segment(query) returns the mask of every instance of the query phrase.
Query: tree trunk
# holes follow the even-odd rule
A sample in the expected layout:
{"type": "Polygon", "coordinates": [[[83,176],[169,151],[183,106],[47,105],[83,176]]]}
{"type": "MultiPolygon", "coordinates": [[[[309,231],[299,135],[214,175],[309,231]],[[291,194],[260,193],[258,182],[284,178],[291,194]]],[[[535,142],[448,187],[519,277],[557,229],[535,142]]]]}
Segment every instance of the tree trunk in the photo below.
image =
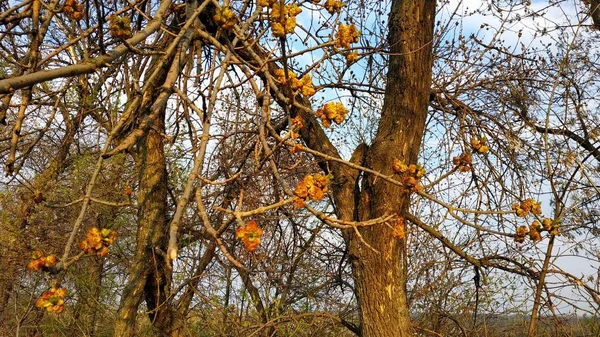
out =
{"type": "Polygon", "coordinates": [[[113,336],[125,337],[134,335],[137,309],[144,295],[152,324],[160,330],[169,329],[171,318],[170,306],[165,302],[169,295],[170,277],[165,259],[167,225],[166,220],[167,191],[166,166],[162,134],[164,130],[164,115],[154,121],[153,127],[141,141],[139,150],[140,156],[140,171],[138,201],[138,217],[137,246],[127,284],[124,290],[118,318],[113,336]]]}
{"type": "MultiPolygon", "coordinates": [[[[123,293],[113,336],[118,337],[126,337],[135,335],[137,310],[143,298],[146,302],[152,324],[165,335],[170,328],[172,314],[170,306],[166,301],[169,292],[170,282],[170,270],[167,266],[165,253],[166,249],[167,218],[167,184],[166,161],[162,134],[165,132],[164,107],[152,105],[159,97],[161,93],[157,88],[166,81],[168,68],[173,65],[173,56],[161,67],[159,75],[154,78],[155,84],[149,86],[142,99],[142,104],[136,109],[134,120],[142,120],[152,114],[156,114],[151,126],[139,140],[137,149],[139,169],[139,177],[136,248],[126,285],[123,293]]],[[[152,62],[147,72],[148,76],[160,65],[161,57],[155,57],[152,62]]],[[[172,37],[167,36],[162,42],[162,46],[168,46],[172,41],[172,37]]]]}
{"type": "MultiPolygon", "coordinates": [[[[427,114],[432,73],[432,47],[435,6],[435,0],[393,0],[389,21],[389,34],[390,56],[384,105],[376,136],[371,146],[366,152],[364,165],[386,175],[392,174],[393,159],[397,158],[408,164],[416,164],[427,114]]],[[[412,335],[405,292],[405,280],[402,259],[404,241],[392,238],[392,228],[382,224],[359,229],[364,241],[379,252],[373,251],[351,233],[349,254],[351,258],[360,311],[363,337],[395,337],[412,335]]],[[[402,188],[367,174],[362,182],[358,207],[358,220],[367,220],[390,214],[403,215],[408,209],[410,197],[402,188]]]]}

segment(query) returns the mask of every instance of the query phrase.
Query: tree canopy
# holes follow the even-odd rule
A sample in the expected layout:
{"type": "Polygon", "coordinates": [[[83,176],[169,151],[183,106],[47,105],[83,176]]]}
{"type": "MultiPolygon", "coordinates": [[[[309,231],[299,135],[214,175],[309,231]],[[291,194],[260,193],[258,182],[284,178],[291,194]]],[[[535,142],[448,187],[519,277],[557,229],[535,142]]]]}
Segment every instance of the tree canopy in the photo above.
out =
{"type": "Polygon", "coordinates": [[[598,1],[446,0],[337,1],[96,0],[8,1],[0,3],[0,156],[2,180],[0,187],[0,334],[22,336],[70,335],[93,336],[351,336],[374,337],[500,335],[507,331],[524,337],[600,332],[597,317],[600,306],[599,252],[600,150],[598,1]]]}

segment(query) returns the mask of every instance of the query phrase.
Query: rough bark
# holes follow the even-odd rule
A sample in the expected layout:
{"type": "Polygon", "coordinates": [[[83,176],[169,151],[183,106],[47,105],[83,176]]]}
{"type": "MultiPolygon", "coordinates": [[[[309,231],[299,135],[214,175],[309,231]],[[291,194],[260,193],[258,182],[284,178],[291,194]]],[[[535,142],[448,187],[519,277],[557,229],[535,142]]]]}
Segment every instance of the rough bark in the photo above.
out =
{"type": "Polygon", "coordinates": [[[166,163],[162,135],[159,133],[164,132],[164,115],[155,120],[152,130],[143,138],[139,148],[140,160],[140,171],[138,201],[137,245],[127,283],[123,293],[117,321],[113,335],[121,337],[133,336],[135,332],[137,308],[144,297],[149,311],[149,317],[155,327],[166,335],[165,331],[169,331],[172,318],[172,311],[166,300],[169,294],[170,279],[164,253],[166,245],[166,232],[167,228],[166,217],[167,194],[166,163]]]}
{"type": "MultiPolygon", "coordinates": [[[[366,155],[365,166],[387,175],[392,173],[393,159],[397,158],[408,164],[416,163],[425,126],[431,81],[433,25],[435,14],[435,1],[393,0],[389,21],[389,34],[390,56],[383,110],[376,136],[366,155]]],[[[363,337],[412,336],[405,291],[405,280],[402,260],[403,242],[392,238],[390,226],[379,225],[361,228],[360,232],[366,242],[379,252],[372,251],[352,235],[350,239],[350,252],[360,311],[363,337]]],[[[362,182],[358,212],[359,220],[367,220],[390,214],[402,215],[407,212],[410,200],[409,195],[402,192],[402,188],[367,174],[362,182]]]]}
{"type": "MultiPolygon", "coordinates": [[[[155,327],[165,335],[171,329],[172,317],[172,311],[166,300],[169,294],[170,280],[170,270],[167,266],[165,253],[166,249],[167,215],[167,177],[163,135],[165,131],[164,117],[164,106],[154,104],[148,106],[160,98],[162,92],[158,90],[149,90],[144,95],[143,102],[136,114],[137,120],[154,113],[156,117],[152,122],[151,127],[139,140],[137,149],[140,171],[139,176],[136,248],[126,285],[124,289],[113,336],[124,337],[135,335],[137,309],[144,298],[148,308],[150,319],[155,327]]],[[[155,79],[156,83],[164,83],[168,77],[167,71],[173,62],[172,58],[167,60],[160,70],[160,74],[155,79]]],[[[163,60],[157,57],[153,61],[147,73],[151,74],[163,60]]],[[[172,38],[167,37],[162,43],[166,46],[171,42],[172,38]]],[[[148,87],[158,88],[159,84],[148,87]]]]}

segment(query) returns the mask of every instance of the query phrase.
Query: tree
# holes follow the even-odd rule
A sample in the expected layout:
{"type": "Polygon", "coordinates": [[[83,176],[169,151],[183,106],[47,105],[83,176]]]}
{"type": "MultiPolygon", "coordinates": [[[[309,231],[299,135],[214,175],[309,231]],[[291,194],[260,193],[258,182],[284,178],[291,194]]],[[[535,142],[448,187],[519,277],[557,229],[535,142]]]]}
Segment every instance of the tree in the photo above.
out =
{"type": "Polygon", "coordinates": [[[502,271],[516,275],[531,288],[529,335],[533,337],[542,307],[559,317],[553,303],[564,295],[548,286],[554,282],[584,291],[594,309],[600,303],[594,277],[587,280],[559,268],[557,245],[593,252],[599,173],[589,165],[600,161],[595,103],[594,31],[584,28],[585,13],[570,25],[526,30],[531,45],[509,46],[502,38],[521,39],[524,29],[510,31],[522,20],[538,21],[545,9],[524,1],[490,2],[472,10],[450,2],[395,0],[386,3],[257,1],[238,2],[142,0],[136,3],[57,1],[47,4],[37,0],[4,4],[0,15],[3,74],[0,80],[1,121],[9,125],[2,142],[7,182],[2,201],[8,205],[19,199],[19,207],[3,207],[3,231],[21,244],[3,250],[14,261],[26,251],[35,251],[30,261],[9,262],[0,304],[13,303],[25,321],[33,304],[52,313],[64,311],[64,302],[77,298],[76,321],[85,322],[87,334],[106,329],[114,336],[134,336],[147,326],[149,335],[174,336],[193,335],[189,322],[208,334],[283,336],[291,324],[324,334],[352,333],[365,337],[414,335],[414,328],[443,331],[442,317],[449,317],[464,331],[462,324],[430,290],[437,283],[449,295],[458,288],[476,292],[474,309],[476,322],[480,288],[502,271]],[[118,312],[108,330],[83,299],[101,296],[110,268],[120,297],[106,300],[106,316],[118,312]],[[436,324],[410,322],[423,303],[436,303],[436,324]],[[45,230],[51,218],[65,220],[52,239],[41,240],[32,223],[45,230]],[[37,301],[19,302],[14,287],[20,279],[29,282],[28,293],[39,293],[37,301]],[[460,31],[480,15],[497,24],[484,24],[468,35],[460,31]],[[88,290],[75,280],[80,280],[85,258],[94,280],[88,290]],[[24,271],[25,266],[51,276],[48,284],[24,271]],[[199,323],[193,314],[221,318],[218,324],[199,323]],[[535,48],[551,42],[557,49],[546,52],[535,48]],[[421,265],[439,259],[444,264],[428,269],[421,265]],[[473,276],[477,279],[472,287],[460,283],[473,276]],[[122,171],[128,179],[106,179],[122,171]],[[78,158],[86,158],[86,167],[76,166],[78,158]],[[222,285],[223,292],[214,292],[210,285],[222,285]],[[431,261],[421,255],[437,250],[431,261]],[[440,279],[430,280],[439,267],[440,279]]]}

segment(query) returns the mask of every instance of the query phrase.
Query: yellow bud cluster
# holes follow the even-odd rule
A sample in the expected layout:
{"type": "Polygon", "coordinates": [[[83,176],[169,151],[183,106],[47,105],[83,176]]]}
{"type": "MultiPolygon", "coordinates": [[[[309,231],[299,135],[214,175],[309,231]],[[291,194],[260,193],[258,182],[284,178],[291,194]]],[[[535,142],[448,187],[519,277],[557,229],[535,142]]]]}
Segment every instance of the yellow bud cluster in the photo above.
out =
{"type": "Polygon", "coordinates": [[[340,23],[337,31],[335,36],[336,40],[335,41],[335,45],[340,48],[350,48],[352,43],[357,43],[359,40],[360,33],[357,29],[354,24],[346,25],[340,23]]]}
{"type": "Polygon", "coordinates": [[[303,128],[304,124],[302,117],[299,115],[295,116],[297,117],[291,118],[291,123],[294,128],[299,129],[303,128]]]}
{"type": "Polygon", "coordinates": [[[294,191],[294,195],[297,197],[293,205],[297,208],[301,208],[305,206],[305,202],[309,200],[317,201],[323,199],[328,190],[328,177],[317,173],[317,174],[305,176],[303,180],[297,185],[294,191]]]}
{"type": "Polygon", "coordinates": [[[129,17],[119,17],[114,15],[110,17],[109,25],[110,33],[114,38],[123,39],[128,38],[132,36],[131,25],[131,21],[129,17]]]}
{"type": "Polygon", "coordinates": [[[405,228],[406,226],[405,219],[401,216],[397,216],[395,225],[392,232],[392,237],[401,240],[406,238],[406,232],[405,228]]]}
{"type": "Polygon", "coordinates": [[[479,138],[475,137],[471,139],[470,143],[472,148],[474,152],[483,154],[487,154],[489,152],[489,148],[487,145],[487,137],[483,137],[479,138]]]}
{"type": "Polygon", "coordinates": [[[324,3],[324,8],[331,14],[339,13],[345,4],[341,1],[335,0],[326,0],[325,5],[324,3]]]}
{"type": "Polygon", "coordinates": [[[214,17],[215,23],[216,23],[222,28],[226,30],[230,30],[231,29],[235,26],[236,20],[236,16],[231,7],[227,6],[225,6],[220,8],[217,12],[214,17]]]}
{"type": "Polygon", "coordinates": [[[79,4],[76,0],[66,0],[62,10],[67,16],[73,20],[77,20],[75,21],[81,20],[84,16],[84,6],[83,4],[79,4]]]}
{"type": "Polygon", "coordinates": [[[535,242],[541,241],[542,239],[540,232],[541,228],[541,223],[540,225],[539,221],[535,220],[529,226],[529,235],[531,240],[535,242]]]}
{"type": "Polygon", "coordinates": [[[108,253],[108,247],[115,242],[116,238],[116,233],[112,230],[104,228],[100,230],[96,227],[94,227],[89,230],[87,234],[86,239],[79,244],[79,248],[84,251],[88,254],[96,254],[100,256],[106,256],[108,253]]]}
{"type": "MultiPolygon", "coordinates": [[[[299,80],[296,75],[293,71],[288,71],[289,81],[290,79],[290,85],[295,94],[299,93],[305,96],[309,97],[315,94],[315,90],[312,84],[312,79],[310,75],[306,74],[299,80]]],[[[275,79],[283,85],[287,85],[288,82],[286,78],[284,69],[276,69],[274,72],[275,79]]]]}
{"type": "Polygon", "coordinates": [[[279,1],[273,0],[259,0],[258,3],[261,7],[266,7],[270,9],[270,18],[272,34],[276,37],[284,37],[286,34],[293,33],[296,26],[296,16],[302,12],[301,8],[296,4],[292,4],[282,5],[279,1]]]}
{"type": "Polygon", "coordinates": [[[62,288],[56,288],[52,287],[41,295],[35,303],[36,307],[40,308],[52,313],[60,313],[64,311],[64,298],[66,295],[66,289],[62,288]]]}
{"type": "Polygon", "coordinates": [[[291,154],[296,153],[302,151],[303,149],[302,145],[295,143],[291,146],[290,151],[291,154]]]}
{"type": "Polygon", "coordinates": [[[516,231],[515,240],[516,242],[520,243],[524,242],[525,237],[528,233],[528,231],[527,226],[522,226],[524,225],[517,227],[516,231]]]}
{"type": "Polygon", "coordinates": [[[346,64],[349,65],[350,65],[358,61],[359,56],[357,51],[351,51],[353,52],[346,53],[345,57],[346,59],[346,64]]]}
{"type": "Polygon", "coordinates": [[[279,1],[277,0],[258,0],[258,5],[262,7],[269,7],[269,8],[275,5],[275,4],[279,4],[279,1]]]}
{"type": "Polygon", "coordinates": [[[458,157],[454,157],[453,159],[453,163],[457,168],[460,172],[467,172],[471,170],[472,164],[472,157],[470,153],[463,153],[458,157]]]}
{"type": "Polygon", "coordinates": [[[254,252],[259,245],[261,241],[261,237],[263,233],[262,229],[257,226],[257,222],[255,220],[251,220],[243,227],[239,228],[236,232],[236,237],[242,241],[246,249],[250,252],[254,252]]]}
{"type": "Polygon", "coordinates": [[[395,173],[401,175],[401,180],[407,192],[413,192],[422,190],[422,186],[420,185],[419,180],[425,175],[426,171],[421,164],[413,164],[407,165],[402,161],[396,158],[395,158],[393,162],[392,168],[395,173]]]}
{"type": "Polygon", "coordinates": [[[526,226],[519,226],[516,231],[515,237],[515,241],[519,243],[523,243],[527,234],[529,237],[533,242],[538,242],[542,240],[541,232],[546,231],[553,235],[558,235],[558,225],[554,223],[551,219],[544,218],[541,225],[539,221],[535,220],[530,224],[528,229],[526,226]]]}
{"type": "Polygon", "coordinates": [[[46,256],[42,251],[38,249],[33,252],[31,258],[33,259],[29,263],[27,268],[33,271],[38,271],[40,270],[45,271],[52,267],[56,264],[57,260],[56,255],[50,255],[46,256]]]}
{"type": "Polygon", "coordinates": [[[530,212],[535,215],[541,215],[542,213],[541,206],[541,202],[535,202],[533,199],[529,198],[518,204],[513,204],[511,208],[515,213],[517,216],[522,217],[526,217],[529,213],[530,212]]]}
{"type": "Polygon", "coordinates": [[[328,128],[331,126],[332,121],[339,125],[343,122],[348,111],[341,102],[330,102],[325,104],[322,108],[316,110],[316,114],[321,120],[324,126],[328,128]]]}

